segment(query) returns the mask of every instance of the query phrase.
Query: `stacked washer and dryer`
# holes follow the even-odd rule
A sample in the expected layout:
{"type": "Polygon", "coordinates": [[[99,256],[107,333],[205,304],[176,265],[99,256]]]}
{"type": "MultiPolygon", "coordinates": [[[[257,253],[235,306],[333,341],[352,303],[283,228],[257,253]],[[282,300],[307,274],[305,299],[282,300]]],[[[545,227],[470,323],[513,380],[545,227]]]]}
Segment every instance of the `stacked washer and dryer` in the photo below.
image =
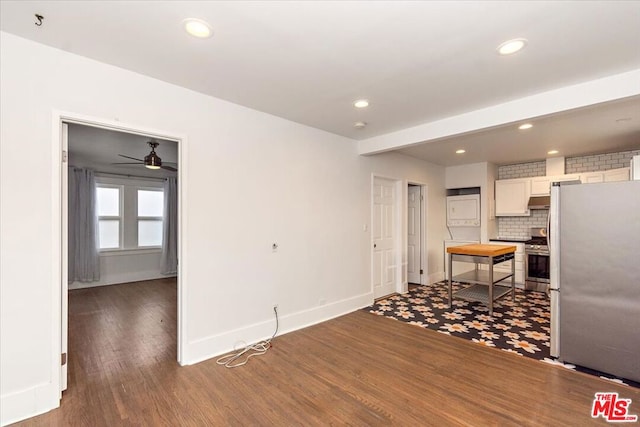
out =
{"type": "MultiPolygon", "coordinates": [[[[480,187],[473,187],[469,188],[448,189],[446,201],[446,216],[449,238],[444,240],[445,274],[445,278],[448,277],[448,263],[446,257],[448,247],[469,244],[480,243],[481,235],[480,187]]],[[[454,262],[453,267],[453,275],[460,274],[471,270],[475,267],[471,263],[454,262]]]]}

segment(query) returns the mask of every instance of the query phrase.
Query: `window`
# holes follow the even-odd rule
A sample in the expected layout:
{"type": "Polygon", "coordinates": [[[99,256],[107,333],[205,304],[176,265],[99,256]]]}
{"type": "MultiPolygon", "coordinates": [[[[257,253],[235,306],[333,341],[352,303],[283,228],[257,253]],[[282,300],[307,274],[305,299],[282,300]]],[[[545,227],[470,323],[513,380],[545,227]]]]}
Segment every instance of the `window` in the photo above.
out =
{"type": "Polygon", "coordinates": [[[164,195],[163,190],[148,189],[137,189],[137,243],[138,247],[162,246],[163,223],[164,195]]]}
{"type": "Polygon", "coordinates": [[[162,247],[163,239],[164,190],[161,182],[140,179],[98,176],[96,188],[99,225],[99,250],[110,252],[121,250],[137,250],[141,249],[156,251],[162,247]]]}
{"type": "Polygon", "coordinates": [[[96,188],[96,200],[98,216],[99,236],[99,249],[111,249],[120,248],[122,223],[121,191],[121,187],[115,186],[105,186],[101,185],[96,188]]]}

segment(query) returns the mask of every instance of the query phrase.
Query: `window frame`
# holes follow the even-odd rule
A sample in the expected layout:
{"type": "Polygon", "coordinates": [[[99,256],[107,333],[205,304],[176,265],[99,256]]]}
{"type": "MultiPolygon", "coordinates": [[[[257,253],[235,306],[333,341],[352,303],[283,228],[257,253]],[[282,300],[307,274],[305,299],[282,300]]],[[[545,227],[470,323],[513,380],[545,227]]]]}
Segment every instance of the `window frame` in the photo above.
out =
{"type": "Polygon", "coordinates": [[[147,249],[162,248],[163,241],[163,236],[161,233],[161,240],[160,245],[154,245],[144,246],[140,245],[139,238],[139,229],[140,221],[158,221],[163,223],[164,219],[164,198],[165,196],[163,187],[155,187],[135,185],[134,188],[135,188],[136,198],[135,196],[136,203],[135,210],[136,214],[135,218],[136,242],[136,249],[147,249]],[[139,208],[138,204],[140,191],[151,191],[158,192],[162,193],[163,197],[163,213],[159,216],[142,216],[138,215],[139,208]]]}
{"type": "MultiPolygon", "coordinates": [[[[97,211],[98,227],[99,228],[101,220],[110,221],[118,220],[118,247],[103,248],[99,245],[98,249],[101,253],[103,252],[118,251],[123,249],[124,237],[124,194],[124,185],[113,184],[98,182],[95,185],[96,197],[96,203],[97,201],[97,196],[98,188],[110,188],[118,190],[118,206],[119,214],[118,216],[106,215],[100,215],[97,211]]],[[[97,202],[96,204],[96,211],[97,209],[97,202]]],[[[99,231],[98,233],[98,240],[99,238],[99,231]]]]}

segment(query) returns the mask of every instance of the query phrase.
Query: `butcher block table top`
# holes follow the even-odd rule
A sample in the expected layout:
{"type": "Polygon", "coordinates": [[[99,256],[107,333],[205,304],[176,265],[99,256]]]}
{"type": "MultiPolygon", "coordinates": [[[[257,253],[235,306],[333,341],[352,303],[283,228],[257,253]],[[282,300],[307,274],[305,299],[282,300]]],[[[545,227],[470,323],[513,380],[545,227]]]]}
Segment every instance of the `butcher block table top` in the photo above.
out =
{"type": "Polygon", "coordinates": [[[466,245],[447,247],[447,253],[462,255],[494,257],[510,253],[514,253],[518,247],[510,245],[480,244],[468,244],[466,245]]]}

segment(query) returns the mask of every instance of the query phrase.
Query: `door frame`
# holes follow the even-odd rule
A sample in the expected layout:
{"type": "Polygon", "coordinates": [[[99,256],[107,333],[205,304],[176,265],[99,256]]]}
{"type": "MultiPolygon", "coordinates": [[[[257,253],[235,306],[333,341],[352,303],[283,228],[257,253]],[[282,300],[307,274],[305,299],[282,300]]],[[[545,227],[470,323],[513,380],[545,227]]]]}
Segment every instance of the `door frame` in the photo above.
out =
{"type": "Polygon", "coordinates": [[[184,168],[187,163],[188,144],[186,135],[179,132],[154,129],[144,125],[139,125],[85,115],[78,113],[52,110],[52,178],[51,176],[53,240],[52,255],[52,324],[60,327],[52,327],[51,356],[52,388],[59,393],[59,400],[62,396],[62,388],[67,382],[62,378],[63,370],[61,366],[63,327],[67,327],[68,311],[65,300],[67,296],[68,286],[66,282],[67,274],[62,272],[69,267],[62,262],[68,262],[67,255],[63,256],[63,249],[67,248],[68,236],[67,226],[62,224],[68,220],[68,211],[63,206],[63,200],[68,200],[68,188],[63,187],[63,170],[68,167],[68,161],[62,162],[63,151],[69,152],[63,132],[63,123],[72,123],[99,128],[176,141],[178,145],[178,236],[177,249],[179,261],[177,271],[177,360],[180,365],[184,365],[186,360],[187,313],[186,300],[187,293],[186,272],[187,260],[185,248],[185,238],[187,211],[187,175],[184,168]],[[61,311],[66,308],[67,314],[61,311]]]}
{"type": "MultiPolygon", "coordinates": [[[[429,278],[427,236],[427,214],[428,186],[425,184],[417,181],[407,180],[405,187],[405,199],[406,201],[404,205],[405,210],[404,214],[405,218],[405,225],[404,232],[406,241],[405,242],[405,253],[408,253],[408,220],[407,216],[408,212],[408,193],[410,185],[419,186],[421,198],[420,203],[420,251],[420,262],[423,272],[420,276],[420,284],[423,285],[429,284],[429,278]]],[[[408,290],[408,274],[407,270],[408,266],[408,262],[403,265],[405,270],[404,277],[407,277],[406,286],[408,290]]]]}
{"type": "MultiPolygon", "coordinates": [[[[398,178],[374,173],[371,175],[370,192],[370,224],[374,225],[374,187],[376,178],[388,180],[394,182],[395,192],[396,196],[394,206],[395,216],[394,227],[395,243],[394,241],[395,257],[395,292],[402,293],[407,292],[408,288],[406,277],[406,225],[407,219],[401,216],[406,214],[406,205],[407,191],[402,191],[403,183],[407,189],[408,183],[398,178]]],[[[371,231],[370,236],[370,286],[371,294],[374,295],[374,243],[373,234],[371,231]]]]}

